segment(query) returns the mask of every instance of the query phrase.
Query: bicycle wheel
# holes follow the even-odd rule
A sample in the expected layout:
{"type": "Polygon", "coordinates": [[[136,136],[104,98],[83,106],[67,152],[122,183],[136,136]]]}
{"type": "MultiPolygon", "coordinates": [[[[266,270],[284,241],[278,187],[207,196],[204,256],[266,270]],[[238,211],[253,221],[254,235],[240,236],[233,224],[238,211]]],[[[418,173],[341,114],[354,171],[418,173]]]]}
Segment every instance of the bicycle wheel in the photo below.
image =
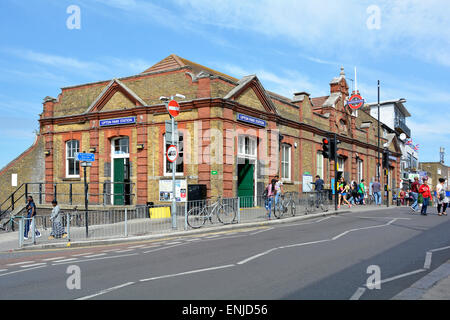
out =
{"type": "Polygon", "coordinates": [[[276,218],[278,219],[282,218],[281,217],[284,213],[284,208],[281,200],[281,198],[279,202],[277,205],[276,204],[274,209],[275,209],[273,213],[276,218]]]}
{"type": "Polygon", "coordinates": [[[295,201],[292,201],[291,204],[290,209],[291,211],[291,215],[294,216],[296,215],[296,205],[295,201]]]}
{"type": "Polygon", "coordinates": [[[205,213],[205,210],[203,210],[199,207],[195,207],[188,211],[187,222],[190,227],[195,229],[199,228],[205,224],[207,217],[205,213]]]}
{"type": "Polygon", "coordinates": [[[234,221],[236,216],[236,212],[233,208],[232,206],[225,204],[226,205],[221,205],[217,210],[217,217],[219,221],[223,224],[230,224],[234,221]]]}

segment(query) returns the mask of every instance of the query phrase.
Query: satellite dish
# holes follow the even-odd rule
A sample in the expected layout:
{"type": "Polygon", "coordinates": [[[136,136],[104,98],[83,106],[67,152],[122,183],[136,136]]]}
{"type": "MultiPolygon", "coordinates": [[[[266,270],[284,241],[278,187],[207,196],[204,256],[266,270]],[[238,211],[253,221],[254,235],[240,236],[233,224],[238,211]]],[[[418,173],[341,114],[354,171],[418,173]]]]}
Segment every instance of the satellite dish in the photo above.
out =
{"type": "Polygon", "coordinates": [[[405,133],[401,133],[403,134],[400,134],[399,138],[401,141],[405,141],[407,137],[405,133]]]}

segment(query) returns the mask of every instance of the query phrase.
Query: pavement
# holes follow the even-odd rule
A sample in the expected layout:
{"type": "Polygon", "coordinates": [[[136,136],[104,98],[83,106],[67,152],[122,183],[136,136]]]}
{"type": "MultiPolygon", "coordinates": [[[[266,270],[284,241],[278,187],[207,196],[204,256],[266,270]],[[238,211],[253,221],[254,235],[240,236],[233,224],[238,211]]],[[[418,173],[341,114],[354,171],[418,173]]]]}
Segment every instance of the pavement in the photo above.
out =
{"type": "MultiPolygon", "coordinates": [[[[419,279],[406,289],[394,296],[392,299],[397,300],[450,300],[450,259],[432,271],[425,276],[419,279]]],[[[222,232],[229,232],[243,230],[250,228],[261,227],[273,227],[277,225],[284,224],[288,227],[296,222],[304,220],[315,219],[322,217],[333,216],[341,214],[352,214],[369,212],[375,209],[371,206],[365,207],[355,207],[351,209],[342,209],[336,213],[334,210],[324,213],[319,213],[302,216],[285,218],[278,220],[251,222],[194,230],[171,232],[169,236],[175,238],[188,235],[195,236],[207,232],[215,233],[222,232]]],[[[17,252],[28,252],[56,248],[62,248],[67,246],[67,242],[52,243],[18,249],[17,232],[0,234],[0,251],[17,252]]],[[[134,237],[98,240],[80,241],[72,242],[71,247],[83,247],[126,243],[147,240],[154,240],[167,238],[168,233],[157,235],[157,234],[134,237]]],[[[434,253],[435,256],[449,248],[450,246],[445,246],[435,250],[427,250],[425,265],[429,262],[431,265],[431,259],[434,253]]],[[[358,230],[376,228],[378,227],[362,225],[358,230]]],[[[356,229],[351,229],[334,238],[337,239],[343,235],[356,229]]],[[[383,210],[396,208],[377,207],[376,210],[383,210]]],[[[318,253],[319,259],[321,255],[326,255],[331,253],[318,253]]],[[[303,296],[300,294],[293,298],[297,299],[303,296]]],[[[357,242],[353,244],[356,249],[359,245],[357,242]]],[[[441,245],[446,243],[447,239],[443,239],[441,245]]],[[[256,234],[265,230],[260,230],[251,234],[256,234]]],[[[323,291],[323,288],[318,288],[317,292],[323,291]]],[[[435,212],[435,208],[432,208],[431,212],[435,212]]],[[[247,263],[244,259],[242,262],[247,263]]],[[[441,219],[449,219],[445,217],[441,219]]]]}

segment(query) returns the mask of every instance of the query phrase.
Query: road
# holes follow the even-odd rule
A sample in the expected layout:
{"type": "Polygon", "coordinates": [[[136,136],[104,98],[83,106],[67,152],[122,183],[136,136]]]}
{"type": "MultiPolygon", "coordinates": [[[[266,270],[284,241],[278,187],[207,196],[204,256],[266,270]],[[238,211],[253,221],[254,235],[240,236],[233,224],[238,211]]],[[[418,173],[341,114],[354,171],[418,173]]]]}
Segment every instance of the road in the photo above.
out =
{"type": "Polygon", "coordinates": [[[410,209],[395,207],[387,210],[346,213],[285,224],[276,224],[212,232],[186,236],[111,245],[8,253],[0,253],[0,299],[128,299],[205,300],[316,299],[390,299],[445,262],[450,258],[450,219],[432,214],[426,217],[411,213],[410,209]],[[66,286],[78,273],[72,274],[74,267],[79,271],[80,289],[66,286]],[[372,282],[376,288],[366,286],[369,277],[378,275],[372,282]]]}

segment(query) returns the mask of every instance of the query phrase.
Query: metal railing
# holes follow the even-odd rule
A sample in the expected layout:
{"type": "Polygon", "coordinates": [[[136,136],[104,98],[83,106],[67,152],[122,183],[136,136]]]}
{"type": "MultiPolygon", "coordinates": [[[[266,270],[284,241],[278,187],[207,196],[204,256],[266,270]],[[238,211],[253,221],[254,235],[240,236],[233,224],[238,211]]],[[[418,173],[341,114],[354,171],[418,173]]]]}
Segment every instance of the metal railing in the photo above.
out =
{"type": "MultiPolygon", "coordinates": [[[[263,221],[269,219],[269,211],[271,219],[283,219],[291,217],[330,211],[334,210],[334,202],[330,191],[306,193],[287,192],[277,200],[261,196],[230,198],[220,198],[176,203],[177,208],[174,227],[172,216],[171,204],[141,206],[134,208],[99,210],[82,211],[62,212],[62,225],[68,235],[62,241],[77,241],[120,238],[153,234],[162,234],[202,227],[203,228],[233,224],[263,221]]],[[[48,238],[52,231],[52,223],[49,216],[37,216],[31,219],[23,216],[13,218],[13,224],[19,225],[19,245],[51,243],[56,240],[48,238]],[[27,221],[32,221],[29,239],[24,239],[24,229],[27,221]],[[36,237],[35,229],[40,231],[40,237],[36,237]]]]}

